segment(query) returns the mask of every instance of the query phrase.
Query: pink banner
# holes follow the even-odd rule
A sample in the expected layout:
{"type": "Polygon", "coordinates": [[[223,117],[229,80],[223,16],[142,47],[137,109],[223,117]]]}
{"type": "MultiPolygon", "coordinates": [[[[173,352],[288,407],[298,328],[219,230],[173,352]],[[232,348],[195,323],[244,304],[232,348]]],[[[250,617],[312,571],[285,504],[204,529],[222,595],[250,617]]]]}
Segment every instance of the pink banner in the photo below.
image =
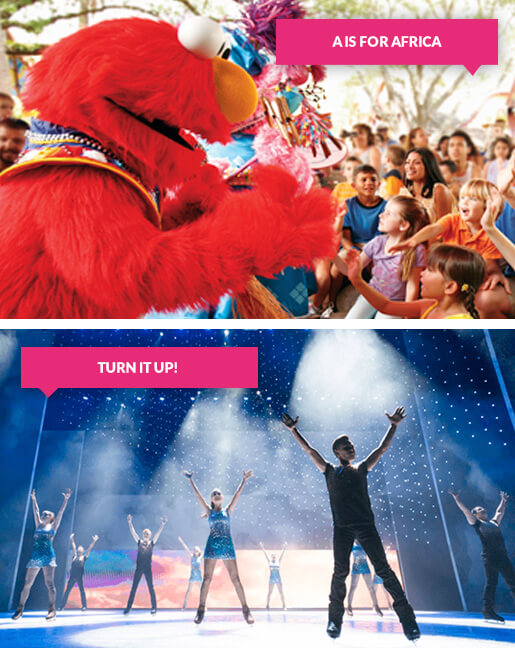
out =
{"type": "Polygon", "coordinates": [[[39,388],[47,397],[59,388],[258,388],[258,347],[252,347],[115,347],[21,347],[21,388],[39,388]]]}
{"type": "Polygon", "coordinates": [[[407,19],[375,20],[284,19],[276,21],[277,49],[277,64],[366,65],[462,65],[473,75],[481,65],[498,65],[498,21],[494,19],[435,19],[421,20],[407,19]]]}

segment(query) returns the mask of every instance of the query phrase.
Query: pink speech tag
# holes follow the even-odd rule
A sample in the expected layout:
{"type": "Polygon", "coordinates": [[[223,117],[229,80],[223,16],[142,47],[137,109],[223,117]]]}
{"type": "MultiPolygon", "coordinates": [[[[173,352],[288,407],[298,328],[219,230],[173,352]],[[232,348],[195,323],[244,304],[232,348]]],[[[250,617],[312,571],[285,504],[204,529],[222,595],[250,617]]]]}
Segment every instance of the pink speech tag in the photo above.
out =
{"type": "Polygon", "coordinates": [[[258,347],[114,347],[21,347],[21,388],[39,388],[48,397],[59,388],[258,388],[258,347]]]}
{"type": "Polygon", "coordinates": [[[498,65],[498,21],[494,19],[427,19],[353,20],[305,19],[282,19],[276,21],[277,64],[364,65],[463,65],[473,75],[481,65],[498,65]]]}

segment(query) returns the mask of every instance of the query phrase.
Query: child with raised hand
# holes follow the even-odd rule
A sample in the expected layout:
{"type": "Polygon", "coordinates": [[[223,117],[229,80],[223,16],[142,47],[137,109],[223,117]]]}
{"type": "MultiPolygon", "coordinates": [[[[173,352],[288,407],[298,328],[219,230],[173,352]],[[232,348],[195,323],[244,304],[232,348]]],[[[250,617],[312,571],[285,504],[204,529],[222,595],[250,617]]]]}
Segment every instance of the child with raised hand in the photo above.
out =
{"type": "MultiPolygon", "coordinates": [[[[495,185],[483,179],[478,178],[468,181],[460,190],[459,213],[449,214],[441,218],[435,223],[424,228],[412,237],[394,247],[392,251],[403,251],[426,241],[440,237],[445,244],[460,245],[480,253],[486,261],[486,279],[477,296],[476,306],[482,318],[501,318],[510,315],[504,311],[512,309],[511,288],[508,278],[503,275],[500,264],[502,255],[482,228],[481,219],[487,207],[487,200],[492,200],[497,193],[495,185]]],[[[497,203],[497,207],[500,211],[501,203],[497,203]]]]}
{"type": "MultiPolygon", "coordinates": [[[[383,233],[366,243],[359,256],[362,268],[373,262],[371,286],[390,299],[398,301],[415,301],[419,295],[420,276],[425,264],[425,249],[422,244],[403,252],[392,252],[391,248],[401,241],[411,237],[429,223],[429,216],[425,207],[414,198],[405,196],[397,196],[388,202],[384,212],[379,217],[379,231],[383,233]]],[[[380,314],[361,294],[345,318],[350,319],[392,317],[380,314]]],[[[334,264],[340,272],[346,274],[348,269],[340,257],[335,257],[334,264]]]]}
{"type": "Polygon", "coordinates": [[[478,319],[479,315],[475,307],[474,299],[477,291],[483,282],[485,274],[485,262],[479,253],[463,247],[443,244],[433,248],[428,257],[427,266],[421,274],[422,298],[413,302],[391,300],[366,283],[361,276],[360,254],[354,250],[348,251],[345,259],[348,269],[348,277],[355,287],[373,307],[385,314],[397,317],[428,319],[478,319]]]}

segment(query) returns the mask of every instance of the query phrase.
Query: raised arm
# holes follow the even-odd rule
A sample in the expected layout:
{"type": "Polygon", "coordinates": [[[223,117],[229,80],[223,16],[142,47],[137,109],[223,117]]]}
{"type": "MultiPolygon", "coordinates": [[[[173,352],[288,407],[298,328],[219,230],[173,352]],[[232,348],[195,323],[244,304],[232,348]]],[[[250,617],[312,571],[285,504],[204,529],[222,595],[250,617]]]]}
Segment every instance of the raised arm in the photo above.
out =
{"type": "Polygon", "coordinates": [[[95,535],[92,536],[92,541],[86,551],[85,555],[85,559],[89,558],[90,553],[94,546],[97,541],[98,541],[99,537],[99,536],[95,534],[95,535]]]}
{"type": "Polygon", "coordinates": [[[444,231],[444,227],[437,222],[426,226],[421,229],[414,235],[408,239],[405,240],[390,248],[390,252],[397,252],[404,251],[408,249],[415,248],[420,244],[433,239],[441,235],[444,231]]]}
{"type": "Polygon", "coordinates": [[[270,562],[270,559],[264,547],[264,546],[263,542],[260,542],[259,545],[264,554],[267,561],[270,562]]]}
{"type": "Polygon", "coordinates": [[[467,521],[470,525],[474,525],[478,519],[474,516],[471,512],[461,501],[459,497],[459,493],[449,488],[449,493],[454,499],[458,507],[463,513],[467,521]]]}
{"type": "Polygon", "coordinates": [[[393,438],[399,424],[406,416],[405,411],[403,407],[398,407],[392,415],[385,412],[386,416],[390,422],[390,425],[379,446],[369,454],[366,460],[367,470],[371,470],[377,463],[389,446],[393,438]]]}
{"type": "Polygon", "coordinates": [[[179,536],[178,535],[178,539],[181,544],[182,544],[183,548],[187,551],[191,558],[192,554],[193,555],[191,551],[186,544],[183,539],[179,536]]]}
{"type": "Polygon", "coordinates": [[[494,196],[493,200],[488,199],[486,205],[486,209],[481,219],[481,224],[485,232],[510,266],[515,267],[515,244],[498,229],[495,223],[498,216],[502,208],[502,198],[497,190],[493,191],[494,196]]]}
{"type": "Polygon", "coordinates": [[[134,540],[137,544],[140,540],[140,539],[134,528],[132,520],[132,515],[128,513],[127,518],[128,523],[130,531],[130,532],[134,540]]]}
{"type": "Polygon", "coordinates": [[[399,317],[412,318],[421,318],[422,314],[436,302],[432,299],[423,299],[412,301],[394,301],[389,299],[364,281],[361,274],[361,268],[359,252],[352,250],[346,252],[345,258],[348,269],[348,277],[354,286],[365,298],[373,307],[383,313],[399,317]]]}
{"type": "Polygon", "coordinates": [[[231,515],[247,480],[251,478],[254,474],[252,470],[247,471],[243,471],[243,475],[242,480],[239,485],[235,492],[227,509],[228,514],[231,515]]]}
{"type": "Polygon", "coordinates": [[[515,190],[514,186],[515,182],[515,149],[510,158],[508,165],[498,173],[497,186],[501,193],[511,206],[511,207],[515,209],[515,190]]]}
{"type": "Polygon", "coordinates": [[[161,516],[161,523],[160,527],[154,536],[154,545],[156,544],[168,520],[167,516],[163,516],[162,518],[161,516]]]}
{"type": "Polygon", "coordinates": [[[183,473],[189,480],[193,489],[193,490],[203,509],[205,514],[209,515],[211,511],[210,507],[205,500],[198,489],[193,479],[193,472],[189,471],[183,471],[183,473]]]}
{"type": "Polygon", "coordinates": [[[281,562],[283,558],[287,547],[287,543],[286,542],[283,544],[283,548],[278,560],[279,560],[279,564],[281,562]]]}
{"type": "Polygon", "coordinates": [[[502,520],[503,516],[504,516],[506,503],[509,497],[507,493],[502,490],[500,494],[501,496],[501,500],[498,506],[492,521],[499,525],[502,520]]]}
{"type": "Polygon", "coordinates": [[[34,519],[36,528],[38,528],[41,523],[41,521],[39,509],[37,502],[35,491],[35,489],[33,489],[31,493],[31,497],[34,519]]]}
{"type": "Polygon", "coordinates": [[[62,518],[70,497],[72,493],[71,489],[67,488],[65,492],[62,493],[63,497],[63,501],[59,510],[52,525],[54,532],[57,532],[61,522],[62,518]]]}
{"type": "Polygon", "coordinates": [[[72,547],[72,560],[75,560],[77,556],[76,543],[75,545],[74,534],[73,532],[70,536],[70,539],[72,547]]]}
{"type": "Polygon", "coordinates": [[[327,462],[317,450],[312,447],[309,443],[300,433],[297,428],[298,417],[294,420],[289,414],[285,413],[282,416],[282,422],[292,433],[294,437],[301,447],[310,457],[316,466],[321,472],[325,472],[327,462]]]}

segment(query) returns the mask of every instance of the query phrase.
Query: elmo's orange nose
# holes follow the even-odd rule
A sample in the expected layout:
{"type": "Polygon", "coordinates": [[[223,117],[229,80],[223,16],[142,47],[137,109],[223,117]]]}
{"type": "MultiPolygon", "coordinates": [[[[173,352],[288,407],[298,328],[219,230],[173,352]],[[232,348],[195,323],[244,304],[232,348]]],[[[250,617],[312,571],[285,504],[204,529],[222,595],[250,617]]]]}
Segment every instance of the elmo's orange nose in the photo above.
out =
{"type": "Polygon", "coordinates": [[[236,123],[244,120],[251,116],[256,109],[258,100],[257,89],[250,75],[240,67],[231,62],[215,56],[212,60],[214,72],[214,79],[216,90],[216,98],[220,109],[223,114],[230,123],[236,123]]]}

